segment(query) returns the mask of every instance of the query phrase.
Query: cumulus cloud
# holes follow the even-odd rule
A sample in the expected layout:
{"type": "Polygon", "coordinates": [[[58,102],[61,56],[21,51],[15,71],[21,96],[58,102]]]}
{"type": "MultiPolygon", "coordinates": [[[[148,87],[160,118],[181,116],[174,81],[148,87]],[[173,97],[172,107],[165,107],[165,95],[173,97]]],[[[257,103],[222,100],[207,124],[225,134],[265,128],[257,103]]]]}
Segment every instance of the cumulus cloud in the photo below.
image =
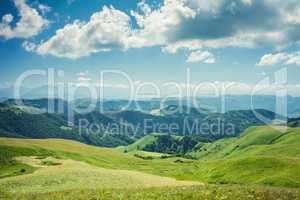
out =
{"type": "Polygon", "coordinates": [[[300,65],[300,50],[299,52],[289,53],[281,53],[267,54],[262,57],[257,65],[260,66],[270,66],[278,64],[289,65],[295,64],[296,65],[300,65]]]}
{"type": "Polygon", "coordinates": [[[13,20],[13,16],[11,14],[7,14],[3,16],[2,19],[2,23],[7,24],[11,23],[13,20]]]}
{"type": "Polygon", "coordinates": [[[186,61],[186,62],[190,63],[201,62],[209,64],[211,64],[215,63],[215,58],[213,54],[207,51],[203,51],[200,50],[196,51],[191,52],[186,61]]]}
{"type": "Polygon", "coordinates": [[[39,4],[38,7],[39,11],[43,14],[45,14],[51,11],[51,7],[48,6],[43,4],[39,4]]]}
{"type": "Polygon", "coordinates": [[[41,44],[37,49],[37,53],[42,55],[49,54],[59,57],[64,57],[74,59],[84,56],[86,56],[92,53],[109,51],[113,49],[127,49],[126,41],[131,34],[130,23],[130,17],[123,12],[116,9],[112,7],[108,7],[104,6],[102,10],[93,14],[88,22],[75,21],[71,24],[68,24],[63,28],[56,31],[56,34],[47,41],[41,44]]]}
{"type": "Polygon", "coordinates": [[[300,52],[296,52],[296,53],[289,55],[289,57],[285,62],[286,65],[297,64],[295,65],[300,65],[300,52]]]}
{"type": "MultiPolygon", "coordinates": [[[[185,1],[181,0],[165,0],[162,6],[157,9],[151,9],[150,6],[144,3],[139,4],[139,8],[142,8],[138,11],[131,11],[131,15],[134,16],[139,27],[140,28],[136,31],[135,38],[139,38],[139,39],[144,41],[144,46],[155,45],[161,45],[165,44],[169,42],[170,37],[177,28],[182,22],[186,20],[195,18],[196,14],[196,11],[185,5],[185,1]]],[[[134,44],[131,45],[134,46],[134,44]]]]}
{"type": "Polygon", "coordinates": [[[24,41],[22,44],[22,46],[26,51],[31,52],[35,51],[36,47],[36,44],[33,43],[28,41],[24,41]]]}
{"type": "Polygon", "coordinates": [[[271,47],[282,47],[287,46],[300,40],[300,32],[299,13],[300,3],[296,0],[292,0],[283,2],[278,0],[243,0],[239,1],[233,0],[219,0],[213,1],[191,0],[178,0],[175,4],[182,6],[176,14],[174,7],[169,0],[165,0],[163,6],[146,14],[137,16],[137,22],[141,21],[143,30],[152,29],[150,30],[159,30],[150,35],[158,34],[164,44],[163,51],[166,52],[175,53],[179,49],[186,49],[191,50],[200,49],[204,47],[218,48],[225,47],[245,47],[250,48],[270,46],[271,47]],[[163,22],[172,12],[175,16],[176,20],[173,19],[172,22],[165,27],[163,22]],[[151,20],[160,15],[161,19],[151,20]]]}
{"type": "Polygon", "coordinates": [[[75,21],[56,31],[56,34],[37,48],[37,53],[42,55],[49,54],[59,57],[64,57],[74,59],[85,56],[98,52],[109,51],[116,49],[126,50],[130,48],[140,48],[149,46],[162,45],[167,43],[167,33],[171,27],[175,26],[184,18],[194,17],[196,12],[189,8],[184,6],[184,3],[180,0],[167,0],[161,8],[157,10],[152,10],[149,5],[143,2],[138,3],[138,11],[131,11],[131,15],[135,18],[138,26],[136,29],[132,28],[132,21],[129,15],[111,6],[110,7],[104,6],[102,10],[93,14],[88,22],[75,21]]]}
{"type": "Polygon", "coordinates": [[[5,39],[20,38],[28,38],[36,35],[40,33],[43,29],[47,27],[49,23],[49,21],[41,16],[39,14],[37,10],[31,7],[26,4],[25,0],[14,0],[14,3],[18,11],[20,18],[20,19],[16,24],[15,26],[12,26],[11,23],[12,22],[14,17],[11,14],[7,14],[2,17],[2,21],[0,23],[0,36],[4,37],[5,39]]]}
{"type": "Polygon", "coordinates": [[[300,23],[299,16],[300,2],[297,0],[282,1],[278,0],[219,0],[213,1],[191,0],[164,0],[162,4],[158,6],[152,6],[142,1],[138,3],[136,10],[130,12],[130,15],[124,12],[111,7],[104,6],[103,9],[93,14],[88,22],[75,21],[56,31],[56,34],[43,43],[37,48],[37,52],[42,55],[49,54],[60,57],[65,57],[74,59],[89,55],[97,52],[110,51],[114,49],[126,50],[132,48],[139,48],[151,46],[161,46],[164,52],[175,53],[180,49],[194,51],[206,48],[241,47],[251,48],[262,47],[285,47],[300,41],[300,23]]]}

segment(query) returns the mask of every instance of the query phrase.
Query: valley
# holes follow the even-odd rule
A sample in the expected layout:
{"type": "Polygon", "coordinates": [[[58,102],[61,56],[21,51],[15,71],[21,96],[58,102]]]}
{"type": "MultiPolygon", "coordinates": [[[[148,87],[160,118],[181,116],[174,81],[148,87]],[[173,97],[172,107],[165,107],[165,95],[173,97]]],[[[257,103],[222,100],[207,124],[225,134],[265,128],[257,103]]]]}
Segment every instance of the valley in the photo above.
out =
{"type": "MultiPolygon", "coordinates": [[[[26,196],[40,194],[58,196],[66,192],[82,195],[83,198],[107,191],[109,196],[114,196],[116,191],[135,190],[141,192],[138,188],[162,188],[153,190],[160,196],[164,186],[174,188],[169,192],[174,193],[181,191],[180,187],[185,187],[193,192],[194,199],[205,191],[209,193],[213,191],[228,190],[234,186],[234,195],[241,195],[249,192],[250,188],[258,187],[262,194],[268,193],[277,187],[284,188],[295,188],[290,190],[286,189],[290,195],[296,195],[300,186],[300,157],[299,139],[300,133],[300,128],[290,128],[284,133],[270,127],[251,127],[238,137],[219,140],[215,142],[197,144],[193,150],[187,153],[195,159],[189,159],[168,154],[155,154],[147,153],[140,157],[135,156],[147,151],[137,148],[137,143],[124,147],[115,149],[91,146],[72,141],[59,139],[20,139],[4,138],[0,139],[1,156],[0,181],[3,186],[0,194],[9,196],[19,190],[26,196]],[[48,166],[41,166],[42,160],[51,161],[48,166]],[[128,149],[124,153],[124,148],[128,149]]],[[[149,136],[139,144],[140,148],[157,141],[149,136]]],[[[282,195],[283,199],[287,197],[284,192],[279,194],[275,193],[271,195],[282,195]]],[[[182,194],[189,195],[187,190],[182,194]]],[[[149,199],[156,198],[150,195],[149,199]]],[[[131,198],[136,198],[134,193],[131,198]]],[[[142,192],[147,193],[147,189],[142,192]]],[[[121,192],[122,196],[126,194],[121,192]]]]}
{"type": "MultiPolygon", "coordinates": [[[[241,198],[256,199],[295,199],[299,198],[300,178],[300,131],[298,118],[288,119],[288,124],[273,123],[273,119],[279,120],[284,118],[270,111],[262,109],[254,110],[235,110],[222,113],[213,112],[207,109],[197,109],[192,107],[169,105],[154,112],[144,112],[137,110],[120,110],[112,112],[104,112],[94,111],[86,114],[82,114],[74,112],[73,125],[70,126],[68,115],[55,109],[53,113],[43,112],[48,102],[43,99],[26,101],[22,107],[16,105],[10,100],[5,101],[0,104],[0,171],[0,196],[10,200],[16,197],[23,199],[45,199],[68,198],[83,199],[92,198],[108,199],[112,198],[135,199],[142,197],[146,199],[203,199],[230,199],[231,195],[237,199],[241,198]],[[162,126],[167,127],[175,123],[179,128],[172,131],[145,126],[144,121],[150,121],[158,127],[162,126]],[[207,125],[209,132],[197,134],[199,130],[192,125],[196,123],[207,125]],[[234,133],[229,135],[226,130],[230,129],[229,124],[233,126],[234,133]],[[264,117],[268,121],[261,121],[254,112],[264,117]],[[221,121],[223,133],[217,128],[221,121]],[[186,125],[190,126],[194,129],[186,129],[186,125]]],[[[64,107],[67,112],[70,105],[57,100],[54,108],[58,108],[59,101],[64,107]]]]}

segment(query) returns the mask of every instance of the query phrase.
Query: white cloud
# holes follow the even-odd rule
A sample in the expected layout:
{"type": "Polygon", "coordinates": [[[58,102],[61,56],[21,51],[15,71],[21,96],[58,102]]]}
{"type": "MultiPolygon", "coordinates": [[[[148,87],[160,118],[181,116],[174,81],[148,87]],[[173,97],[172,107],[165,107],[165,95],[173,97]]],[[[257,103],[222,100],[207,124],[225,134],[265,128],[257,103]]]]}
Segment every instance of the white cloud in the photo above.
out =
{"type": "Polygon", "coordinates": [[[2,22],[6,24],[11,23],[13,20],[13,16],[11,14],[7,14],[2,17],[2,22]]]}
{"type": "Polygon", "coordinates": [[[295,64],[296,65],[300,65],[300,50],[299,52],[289,53],[283,53],[267,54],[262,57],[257,65],[260,66],[270,66],[278,64],[289,65],[295,64]]]}
{"type": "Polygon", "coordinates": [[[162,48],[162,51],[166,53],[175,54],[180,49],[190,50],[194,50],[201,49],[203,47],[203,43],[201,41],[197,40],[183,40],[185,41],[180,41],[173,43],[168,44],[162,48]]]}
{"type": "Polygon", "coordinates": [[[63,28],[56,31],[56,34],[47,41],[41,44],[37,49],[37,53],[42,55],[49,54],[59,57],[64,57],[74,59],[84,56],[86,56],[92,53],[110,51],[115,48],[120,49],[127,49],[127,40],[131,33],[130,24],[130,17],[124,13],[112,7],[108,7],[104,6],[102,10],[93,14],[90,19],[87,23],[79,21],[75,21],[71,24],[68,24],[63,28]]]}
{"type": "Polygon", "coordinates": [[[283,2],[278,0],[240,0],[242,1],[228,0],[205,1],[199,0],[164,0],[161,5],[152,7],[144,1],[139,2],[137,6],[137,10],[130,12],[131,16],[124,12],[111,7],[104,6],[103,9],[93,14],[88,22],[75,21],[56,31],[55,35],[41,44],[37,49],[37,53],[43,55],[50,54],[59,57],[63,57],[75,59],[95,53],[100,52],[110,51],[114,49],[126,50],[132,48],[140,48],[152,46],[161,46],[163,52],[176,53],[179,49],[183,49],[191,51],[207,48],[240,47],[245,48],[268,47],[276,48],[281,47],[285,47],[300,41],[300,29],[299,12],[300,4],[298,0],[291,0],[283,2]],[[131,26],[134,22],[138,26],[131,26]]]}
{"type": "Polygon", "coordinates": [[[35,51],[36,47],[36,44],[33,43],[28,41],[24,41],[22,44],[22,46],[26,51],[31,52],[35,51]]]}
{"type": "MultiPolygon", "coordinates": [[[[178,50],[190,50],[188,51],[201,49],[206,47],[213,48],[237,47],[244,48],[255,48],[256,46],[254,42],[252,41],[258,40],[256,39],[263,36],[261,35],[245,33],[242,33],[237,36],[228,37],[222,38],[205,40],[201,39],[193,39],[181,40],[174,42],[165,44],[165,45],[162,49],[163,52],[168,53],[174,54],[178,52],[178,50]]],[[[265,42],[267,41],[267,37],[263,37],[265,38],[265,42]]],[[[270,33],[266,33],[267,36],[270,33]]],[[[270,44],[273,41],[269,41],[270,44]]]]}
{"type": "Polygon", "coordinates": [[[39,4],[38,7],[39,11],[43,14],[45,14],[51,11],[51,7],[48,6],[43,4],[39,4]]]}
{"type": "Polygon", "coordinates": [[[286,65],[292,65],[290,64],[300,65],[300,51],[289,55],[289,57],[285,62],[286,65]]]}
{"type": "Polygon", "coordinates": [[[164,52],[175,53],[180,49],[186,49],[191,50],[200,49],[204,47],[215,48],[234,47],[251,48],[262,47],[283,48],[300,40],[300,23],[299,18],[300,14],[299,9],[291,9],[292,5],[297,5],[300,9],[300,3],[294,0],[288,1],[290,3],[283,3],[275,1],[263,1],[245,0],[239,3],[231,1],[226,1],[220,0],[211,2],[198,0],[197,8],[198,12],[196,17],[189,20],[184,20],[178,25],[177,32],[172,34],[176,36],[172,41],[167,42],[166,46],[163,48],[164,52]],[[247,13],[258,13],[255,15],[247,15],[247,13]],[[256,10],[253,12],[248,12],[251,10],[256,10]],[[289,17],[289,21],[287,18],[287,12],[289,17]],[[277,3],[281,3],[279,7],[277,3]],[[234,9],[232,4],[234,2],[234,9]]]}
{"type": "Polygon", "coordinates": [[[262,57],[257,65],[260,66],[268,66],[277,64],[287,59],[287,54],[283,53],[278,53],[274,54],[267,54],[262,57]]]}
{"type": "Polygon", "coordinates": [[[2,22],[0,22],[0,36],[4,37],[5,39],[20,38],[28,38],[36,35],[39,34],[42,30],[48,26],[49,22],[48,20],[39,15],[38,11],[36,9],[32,8],[26,4],[25,0],[14,0],[14,3],[18,11],[20,16],[20,20],[17,22],[15,26],[10,25],[13,19],[13,17],[11,14],[7,14],[2,17],[2,22]]]}
{"type": "Polygon", "coordinates": [[[185,6],[181,0],[174,0],[176,1],[167,0],[159,10],[151,10],[150,6],[142,2],[139,5],[140,13],[132,11],[131,13],[136,19],[139,28],[133,29],[131,25],[132,22],[129,16],[125,13],[112,7],[104,6],[102,10],[93,14],[88,22],[75,21],[71,24],[67,24],[64,28],[57,30],[55,35],[45,42],[40,45],[37,49],[37,53],[43,55],[50,54],[59,57],[64,57],[74,59],[89,55],[93,53],[109,51],[113,49],[118,49],[125,50],[131,48],[140,48],[148,46],[162,45],[166,43],[167,39],[167,33],[170,27],[175,26],[181,21],[181,18],[189,18],[195,16],[196,12],[185,6]]]}
{"type": "Polygon", "coordinates": [[[190,63],[201,62],[209,64],[211,64],[215,63],[215,58],[213,54],[207,51],[203,51],[200,50],[196,51],[191,52],[186,61],[186,62],[190,63]]]}
{"type": "Polygon", "coordinates": [[[280,47],[284,47],[300,40],[299,30],[300,28],[300,21],[298,20],[300,4],[298,0],[292,0],[284,2],[264,0],[244,0],[240,1],[228,0],[205,1],[199,0],[178,0],[173,4],[180,5],[180,9],[175,10],[176,6],[173,5],[170,0],[165,0],[163,6],[146,14],[134,15],[144,31],[150,30],[153,39],[160,38],[162,42],[164,52],[176,53],[178,49],[196,50],[205,47],[215,48],[230,47],[240,47],[253,48],[261,46],[280,47]],[[173,16],[172,22],[164,26],[164,22],[168,19],[168,16],[173,16]],[[287,12],[288,14],[289,19],[287,19],[287,12]]]}
{"type": "MultiPolygon", "coordinates": [[[[196,15],[196,11],[186,6],[185,1],[181,0],[165,0],[163,4],[160,8],[152,10],[151,11],[150,6],[144,3],[140,4],[142,8],[140,12],[131,11],[131,15],[134,16],[140,28],[136,31],[135,38],[137,38],[144,41],[144,46],[159,45],[163,45],[167,43],[170,38],[169,36],[177,29],[181,22],[185,20],[194,18],[196,15]]],[[[132,43],[131,46],[135,47],[135,43],[132,43]]]]}

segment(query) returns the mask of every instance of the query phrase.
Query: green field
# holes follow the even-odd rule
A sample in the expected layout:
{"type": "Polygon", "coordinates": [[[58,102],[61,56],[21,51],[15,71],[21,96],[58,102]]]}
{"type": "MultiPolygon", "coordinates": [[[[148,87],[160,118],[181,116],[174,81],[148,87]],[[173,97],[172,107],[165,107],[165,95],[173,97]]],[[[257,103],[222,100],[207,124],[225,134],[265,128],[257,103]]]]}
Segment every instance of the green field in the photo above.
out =
{"type": "MultiPolygon", "coordinates": [[[[124,146],[122,147],[118,147],[117,149],[129,152],[135,151],[143,149],[146,145],[153,143],[155,140],[156,142],[156,134],[150,134],[152,135],[148,135],[138,140],[134,143],[125,147],[124,146]]],[[[159,135],[158,133],[157,135],[159,135]]]]}
{"type": "Polygon", "coordinates": [[[300,194],[299,190],[282,188],[256,187],[234,186],[216,186],[210,185],[208,186],[195,186],[173,187],[147,188],[125,189],[82,189],[63,191],[36,193],[7,194],[3,195],[4,199],[41,200],[56,200],[60,199],[67,200],[88,200],[86,199],[104,200],[175,200],[250,200],[300,200],[300,194]]]}
{"type": "Polygon", "coordinates": [[[236,199],[247,199],[245,195],[252,199],[259,197],[263,199],[290,199],[299,196],[300,180],[300,128],[290,128],[284,133],[268,127],[252,127],[245,131],[240,137],[220,140],[213,143],[200,143],[191,154],[199,160],[190,160],[178,157],[160,158],[160,154],[136,151],[135,152],[142,153],[146,156],[156,156],[156,159],[149,160],[138,157],[132,153],[123,153],[124,148],[114,149],[91,146],[68,140],[54,139],[22,139],[0,138],[0,183],[1,187],[0,194],[8,198],[18,194],[25,198],[58,199],[65,195],[70,196],[63,199],[73,199],[70,197],[103,199],[108,198],[119,199],[118,195],[124,199],[137,199],[142,196],[146,199],[198,199],[202,196],[212,199],[220,193],[219,199],[231,199],[232,195],[236,195],[236,199]]]}

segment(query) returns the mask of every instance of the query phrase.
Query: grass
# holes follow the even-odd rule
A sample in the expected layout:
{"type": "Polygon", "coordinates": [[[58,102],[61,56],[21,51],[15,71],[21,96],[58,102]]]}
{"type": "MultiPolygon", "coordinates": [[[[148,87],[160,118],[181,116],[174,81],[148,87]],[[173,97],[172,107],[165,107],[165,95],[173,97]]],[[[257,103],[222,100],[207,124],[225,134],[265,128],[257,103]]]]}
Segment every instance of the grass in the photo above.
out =
{"type": "MultiPolygon", "coordinates": [[[[38,149],[42,147],[51,154],[66,159],[70,159],[85,162],[92,165],[109,169],[115,169],[132,170],[146,172],[152,174],[176,178],[182,180],[193,180],[193,174],[185,174],[188,167],[188,171],[192,171],[194,167],[189,165],[179,164],[174,162],[177,158],[147,160],[137,158],[133,155],[129,154],[125,154],[115,149],[101,148],[87,145],[72,141],[55,139],[40,140],[26,139],[18,139],[2,138],[0,141],[0,149],[9,147],[13,153],[14,148],[28,148],[31,152],[36,148],[38,149]],[[186,178],[187,175],[190,178],[186,178]]],[[[22,154],[19,155],[15,154],[17,156],[22,156],[22,154]]]]}
{"type": "MultiPolygon", "coordinates": [[[[165,153],[151,152],[143,150],[148,145],[154,144],[157,140],[158,140],[159,136],[167,135],[168,134],[160,133],[152,133],[141,138],[132,144],[127,146],[121,146],[116,148],[117,150],[121,152],[130,154],[136,156],[134,157],[142,158],[150,160],[155,159],[159,159],[163,158],[163,159],[172,157],[176,157],[176,155],[173,155],[165,153]]],[[[172,135],[171,135],[174,139],[179,140],[183,138],[182,136],[172,135]]]]}
{"type": "MultiPolygon", "coordinates": [[[[200,144],[197,151],[192,154],[200,160],[189,160],[174,157],[162,159],[156,154],[135,151],[124,153],[118,149],[101,148],[87,145],[72,141],[56,139],[37,140],[31,139],[22,139],[0,138],[0,159],[1,163],[0,172],[1,177],[0,182],[2,193],[8,195],[13,191],[23,192],[27,191],[25,196],[32,195],[32,199],[36,194],[47,193],[54,198],[69,192],[71,196],[75,194],[82,197],[97,196],[101,188],[108,192],[108,197],[114,197],[119,194],[134,200],[140,195],[144,195],[145,199],[165,199],[164,189],[154,189],[154,197],[149,190],[135,190],[137,188],[159,187],[168,185],[179,186],[184,183],[176,180],[204,182],[208,184],[231,185],[249,185],[242,190],[237,186],[231,186],[235,189],[228,195],[248,195],[248,188],[264,188],[264,186],[270,186],[294,188],[300,188],[300,142],[299,138],[300,128],[290,128],[284,134],[269,127],[253,127],[237,138],[225,139],[212,143],[200,144]],[[145,156],[158,156],[154,159],[146,160],[134,156],[134,152],[138,152],[145,156]],[[19,156],[29,158],[34,155],[35,164],[24,160],[14,159],[19,156]],[[61,165],[41,165],[48,162],[55,163],[61,163],[61,165]],[[124,188],[134,190],[134,194],[124,192],[124,188]],[[24,176],[20,176],[21,169],[25,169],[24,176]],[[170,184],[162,184],[164,180],[170,184]],[[89,190],[96,186],[96,190],[89,190]],[[82,192],[76,191],[85,188],[82,192]],[[110,188],[116,188],[116,192],[110,188]],[[73,163],[68,165],[68,161],[73,163]]],[[[170,189],[169,199],[177,195],[183,195],[181,199],[196,199],[194,187],[187,186],[187,192],[180,189],[170,189]]],[[[227,186],[219,186],[215,189],[207,188],[202,190],[198,187],[196,194],[203,195],[204,191],[210,193],[220,187],[227,191],[227,186]]],[[[262,189],[262,194],[272,195],[269,189],[262,189]]],[[[283,190],[288,192],[281,199],[289,195],[289,190],[283,190]]],[[[268,199],[262,195],[261,199],[268,199]]]]}
{"type": "Polygon", "coordinates": [[[36,169],[33,167],[29,165],[24,164],[15,162],[16,161],[11,161],[11,163],[7,164],[1,164],[0,169],[0,179],[3,178],[14,176],[22,175],[27,174],[33,173],[36,169]]]}
{"type": "Polygon", "coordinates": [[[88,199],[95,200],[108,200],[115,199],[138,200],[188,200],[264,200],[300,200],[300,192],[296,190],[281,188],[257,187],[227,186],[211,186],[198,186],[176,187],[153,188],[121,189],[92,189],[88,190],[84,189],[80,190],[75,190],[61,191],[42,193],[30,193],[26,194],[20,193],[13,196],[3,195],[4,198],[11,199],[36,200],[55,200],[59,199],[68,200],[84,200],[88,199]]]}
{"type": "Polygon", "coordinates": [[[17,162],[17,161],[13,159],[14,157],[19,156],[43,155],[52,155],[54,154],[50,151],[35,147],[36,148],[24,148],[17,146],[1,146],[0,149],[0,178],[10,177],[11,176],[22,175],[32,173],[36,170],[36,168],[26,164],[17,162]]]}
{"type": "Polygon", "coordinates": [[[281,157],[300,159],[300,128],[290,128],[285,132],[281,132],[270,127],[265,127],[252,127],[246,130],[240,137],[220,140],[213,143],[208,143],[201,146],[201,148],[196,151],[191,153],[191,155],[200,159],[205,160],[209,160],[237,158],[248,157],[252,156],[281,157]]]}
{"type": "Polygon", "coordinates": [[[0,179],[0,184],[1,186],[0,193],[5,194],[18,194],[45,193],[58,191],[62,191],[86,189],[107,189],[142,188],[172,186],[184,186],[197,185],[198,183],[183,181],[177,181],[175,179],[157,176],[139,172],[124,170],[113,170],[96,167],[83,162],[71,160],[60,160],[53,158],[47,158],[46,162],[56,163],[60,162],[60,165],[45,166],[40,164],[40,160],[33,157],[18,157],[17,160],[33,166],[40,167],[34,173],[23,176],[18,176],[0,179]]]}
{"type": "Polygon", "coordinates": [[[278,186],[293,187],[298,188],[300,185],[300,178],[299,169],[300,163],[293,160],[277,158],[267,157],[248,157],[250,158],[238,159],[230,159],[222,161],[218,160],[214,161],[201,162],[198,166],[197,176],[201,177],[204,182],[212,183],[225,184],[241,184],[264,185],[278,186]]]}
{"type": "Polygon", "coordinates": [[[61,163],[47,160],[43,161],[39,164],[47,166],[52,166],[61,165],[61,163]]]}
{"type": "Polygon", "coordinates": [[[145,137],[144,137],[138,140],[132,144],[125,147],[120,147],[116,149],[118,149],[122,151],[124,151],[129,152],[142,150],[146,145],[154,143],[157,139],[157,136],[162,134],[157,133],[155,134],[146,135],[145,137]]]}

